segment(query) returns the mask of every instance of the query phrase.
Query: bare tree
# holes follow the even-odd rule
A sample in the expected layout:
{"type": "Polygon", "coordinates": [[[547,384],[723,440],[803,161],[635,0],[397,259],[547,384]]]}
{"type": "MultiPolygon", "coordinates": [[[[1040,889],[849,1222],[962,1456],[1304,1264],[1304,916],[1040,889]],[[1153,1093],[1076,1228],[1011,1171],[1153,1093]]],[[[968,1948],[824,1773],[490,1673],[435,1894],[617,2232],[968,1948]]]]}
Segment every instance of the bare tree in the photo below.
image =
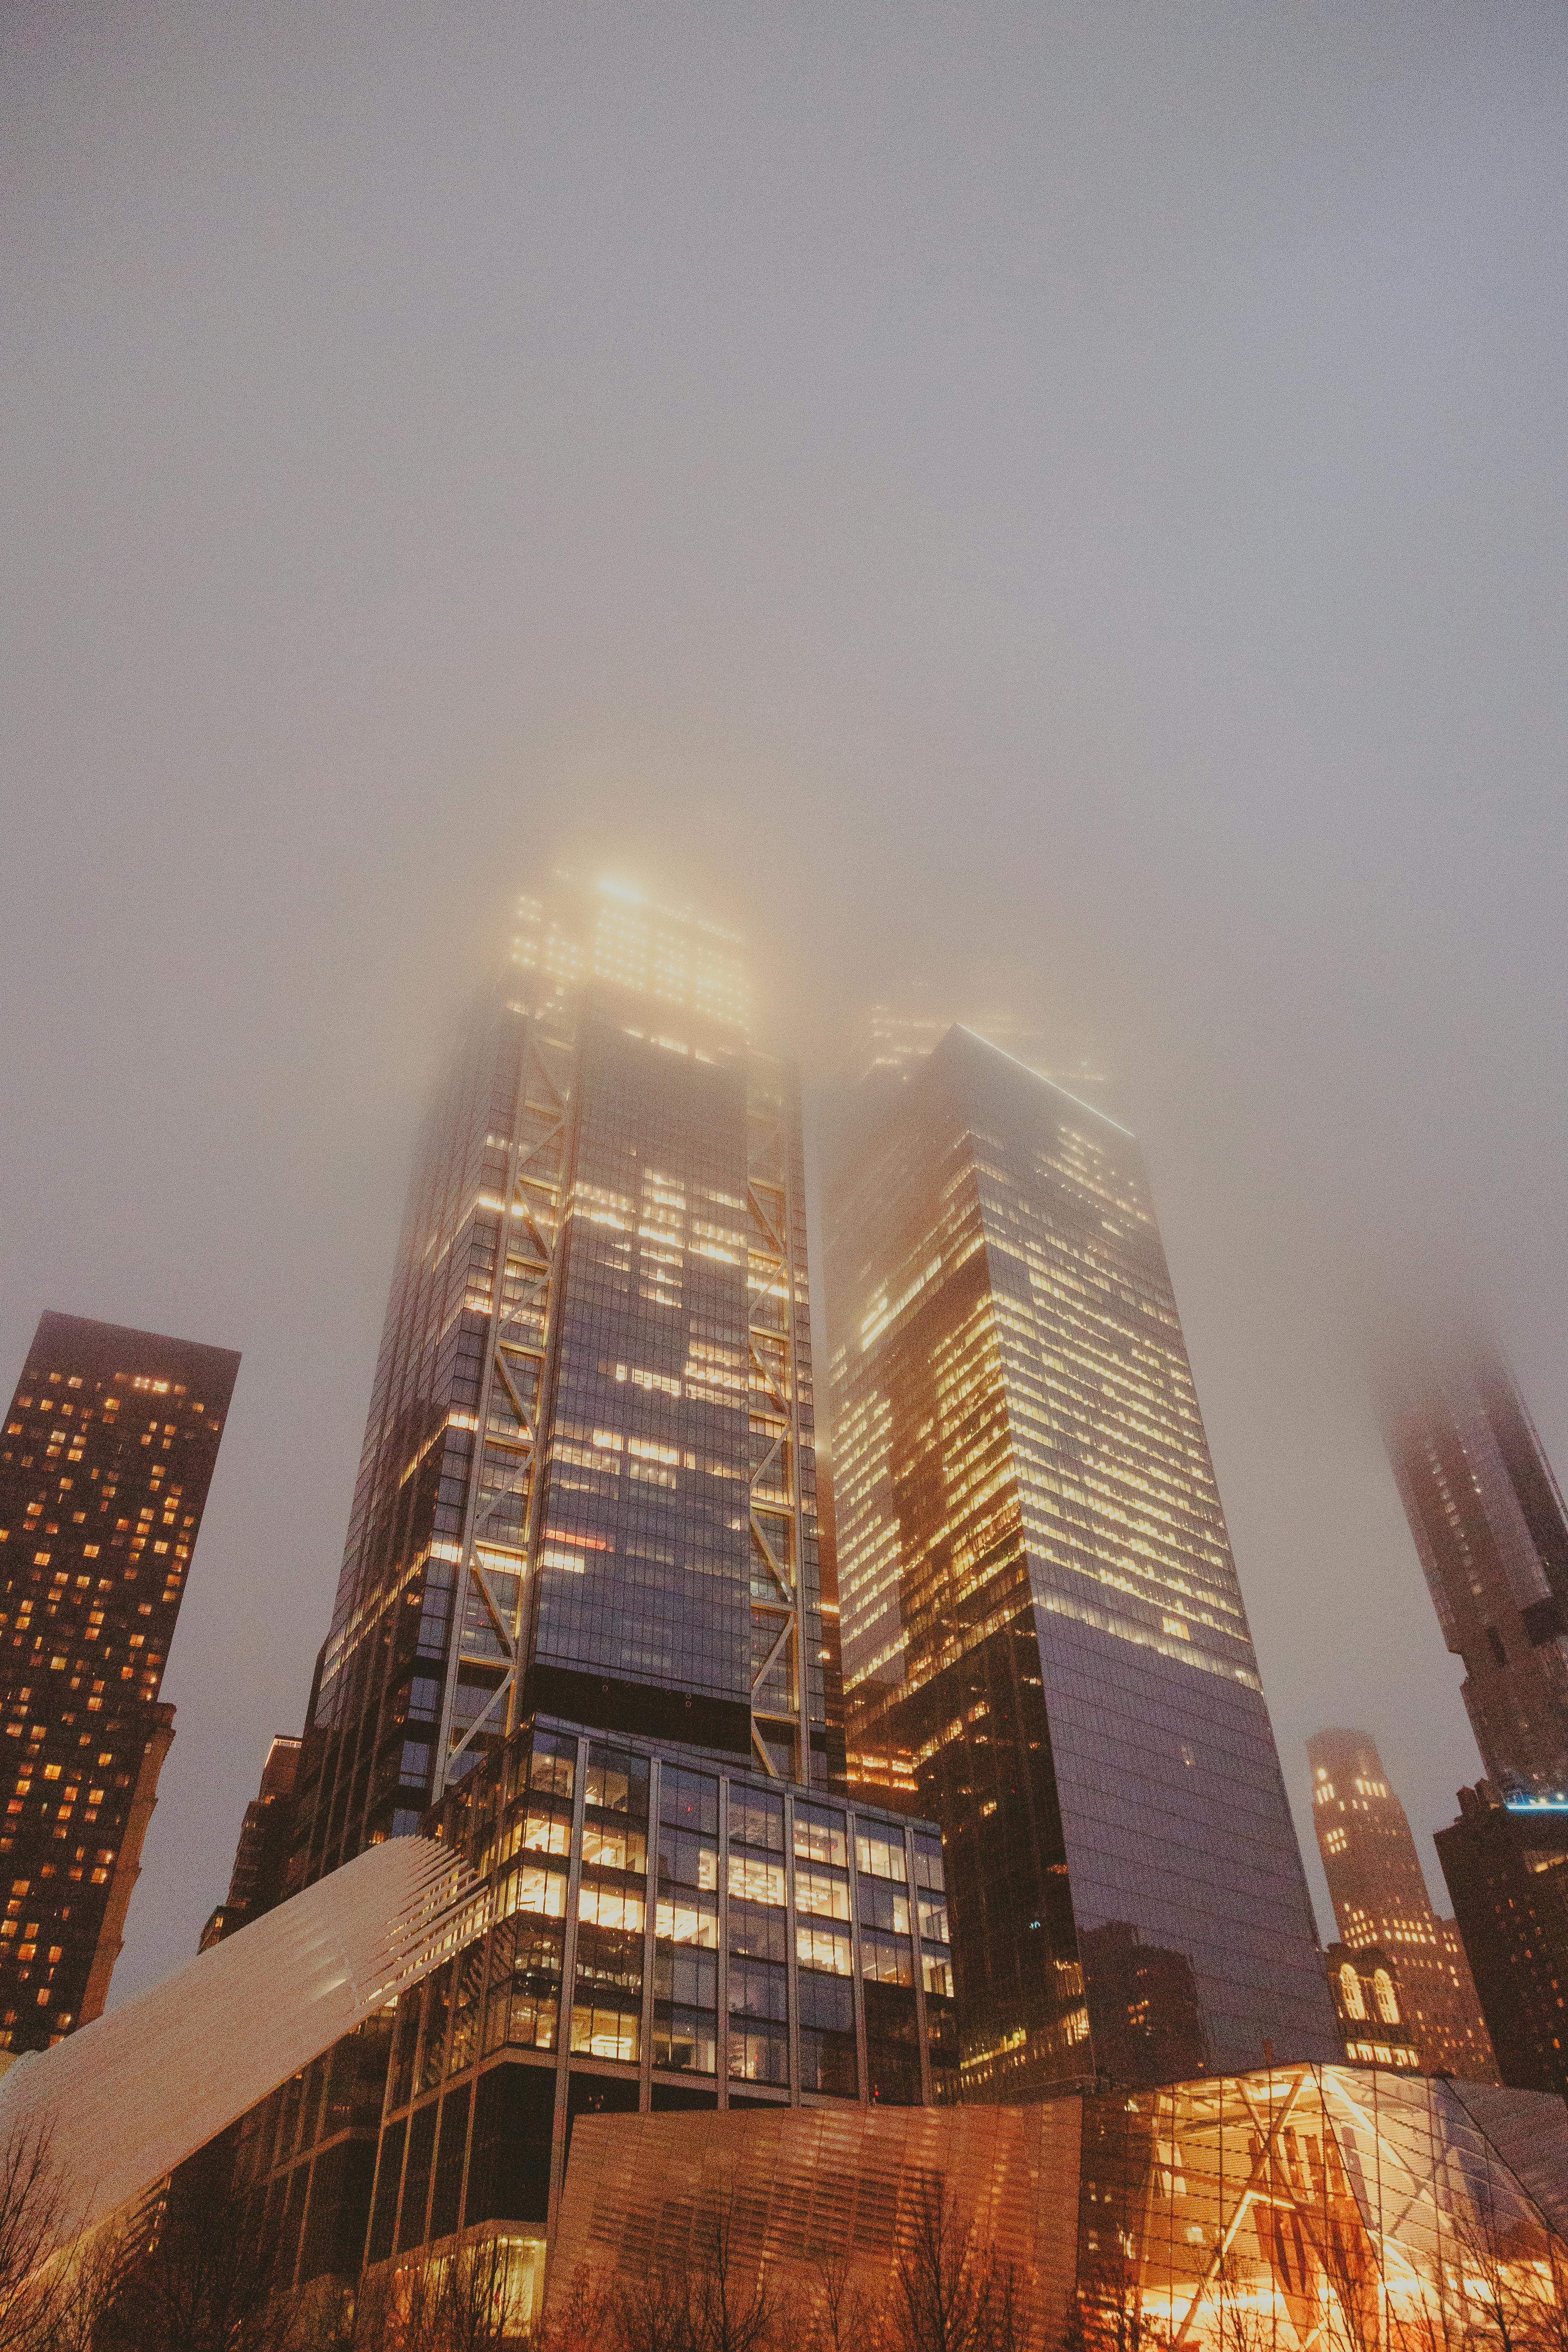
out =
{"type": "Polygon", "coordinates": [[[507,2246],[493,2236],[467,2242],[443,2262],[436,2314],[441,2352],[501,2352],[501,2347],[521,2341],[526,2323],[523,2304],[507,2246]]]}
{"type": "Polygon", "coordinates": [[[221,2141],[191,2160],[173,2179],[167,2206],[153,2243],[124,2263],[102,2312],[93,2339],[95,2352],[286,2352],[290,2314],[279,2293],[278,2238],[232,2182],[230,2148],[221,2141]]]}
{"type": "Polygon", "coordinates": [[[820,2257],[816,2265],[816,2291],[805,2333],[805,2352],[872,2352],[884,2332],[885,2306],[883,2299],[870,2297],[854,2280],[848,2252],[845,2250],[820,2257]]]}
{"type": "Polygon", "coordinates": [[[1475,2184],[1468,2202],[1454,2213],[1454,2231],[1466,2309],[1468,2341],[1490,2347],[1490,2352],[1537,2352],[1544,2335],[1554,2324],[1559,2297],[1547,2233],[1521,2210],[1506,2207],[1489,2174],[1475,2184]]]}
{"type": "Polygon", "coordinates": [[[1018,2282],[1011,2265],[999,2262],[993,2249],[982,2243],[972,2218],[965,2218],[941,2173],[928,2177],[914,2212],[912,2228],[899,2254],[894,2273],[890,2313],[893,2340],[900,2352],[1024,2352],[1027,2340],[1018,2282]]]}
{"type": "Polygon", "coordinates": [[[766,2352],[785,2313],[784,2296],[766,2263],[748,2256],[740,2249],[736,2194],[732,2184],[700,2212],[694,2231],[693,2259],[687,2273],[687,2311],[691,2352],[766,2352]]]}
{"type": "Polygon", "coordinates": [[[613,2339],[613,2296],[580,2267],[564,2293],[551,2302],[532,2340],[531,2352],[598,2352],[613,2339]]]}
{"type": "Polygon", "coordinates": [[[638,2278],[617,2288],[612,2301],[610,2338],[618,2352],[691,2352],[688,2282],[682,2273],[668,2263],[655,2263],[638,2278]]]}
{"type": "Polygon", "coordinates": [[[64,2289],[58,2252],[71,2233],[63,2192],[51,2158],[47,2130],[16,2129],[0,2146],[0,2352],[30,2352],[57,2315],[64,2289]]]}

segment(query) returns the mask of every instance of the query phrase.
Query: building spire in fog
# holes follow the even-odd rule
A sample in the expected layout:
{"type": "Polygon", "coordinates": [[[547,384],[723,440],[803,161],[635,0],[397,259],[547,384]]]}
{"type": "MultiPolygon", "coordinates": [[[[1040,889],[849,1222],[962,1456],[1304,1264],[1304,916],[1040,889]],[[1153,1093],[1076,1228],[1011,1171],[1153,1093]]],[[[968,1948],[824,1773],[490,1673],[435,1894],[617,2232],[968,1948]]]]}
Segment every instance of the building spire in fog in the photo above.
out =
{"type": "Polygon", "coordinates": [[[1386,1392],[1383,1426],[1389,1457],[1447,1647],[1465,1663],[1462,1695],[1488,1773],[1504,1797],[1568,1792],[1568,1521],[1554,1477],[1519,1393],[1497,1353],[1483,1343],[1434,1344],[1405,1361],[1386,1392]]]}

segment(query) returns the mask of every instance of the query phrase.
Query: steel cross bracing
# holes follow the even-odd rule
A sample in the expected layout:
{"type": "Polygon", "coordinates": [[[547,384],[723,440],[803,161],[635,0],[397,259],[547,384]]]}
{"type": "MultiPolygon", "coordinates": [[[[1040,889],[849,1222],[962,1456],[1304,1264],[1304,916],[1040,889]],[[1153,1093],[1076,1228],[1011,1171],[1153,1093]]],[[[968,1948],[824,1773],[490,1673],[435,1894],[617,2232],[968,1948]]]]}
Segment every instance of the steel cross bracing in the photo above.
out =
{"type": "Polygon", "coordinates": [[[767,1085],[752,1085],[748,1100],[748,1337],[752,1464],[750,1487],[752,1748],[764,1770],[782,1778],[767,1738],[790,1743],[790,1777],[804,1777],[806,1747],[800,1615],[800,1543],[798,1404],[789,1150],[783,1099],[767,1085]]]}
{"type": "Polygon", "coordinates": [[[526,1585],[537,1543],[538,1454],[544,1381],[556,1300],[555,1266],[562,1225],[574,1040],[569,1019],[558,1003],[548,1003],[525,1013],[477,1420],[458,1571],[431,1801],[441,1794],[479,1734],[505,1732],[518,1676],[526,1585]],[[464,1665],[491,1671],[502,1669],[471,1719],[459,1706],[464,1665]],[[491,1576],[505,1574],[511,1592],[498,1592],[491,1576]]]}

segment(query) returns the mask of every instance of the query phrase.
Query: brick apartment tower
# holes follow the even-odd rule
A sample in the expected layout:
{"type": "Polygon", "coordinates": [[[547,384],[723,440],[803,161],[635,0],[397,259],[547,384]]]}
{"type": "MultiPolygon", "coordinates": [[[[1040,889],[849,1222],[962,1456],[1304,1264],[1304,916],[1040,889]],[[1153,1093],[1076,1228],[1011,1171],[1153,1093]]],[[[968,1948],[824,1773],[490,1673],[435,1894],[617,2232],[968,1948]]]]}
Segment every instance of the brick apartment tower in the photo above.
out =
{"type": "Polygon", "coordinates": [[[160,1702],[161,1683],[240,1358],[229,1350],[59,1314],[41,1317],[0,1441],[0,1725],[12,1745],[0,1773],[6,1808],[0,1837],[0,2048],[16,2053],[46,2047],[103,2011],[162,1765],[174,1736],[174,1708],[160,1702]]]}

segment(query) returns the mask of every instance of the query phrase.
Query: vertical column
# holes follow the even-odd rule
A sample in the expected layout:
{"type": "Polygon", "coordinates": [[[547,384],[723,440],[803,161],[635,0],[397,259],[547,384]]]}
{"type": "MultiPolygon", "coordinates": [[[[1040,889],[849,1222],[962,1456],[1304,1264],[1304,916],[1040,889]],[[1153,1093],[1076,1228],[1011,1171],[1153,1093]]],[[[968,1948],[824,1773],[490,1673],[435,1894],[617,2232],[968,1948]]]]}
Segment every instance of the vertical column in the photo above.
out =
{"type": "Polygon", "coordinates": [[[548,2231],[554,2236],[564,2171],[572,2020],[574,1988],[576,1933],[580,1897],[588,1740],[579,1736],[576,1746],[570,1856],[563,1939],[554,2103],[552,2120],[548,2231]]]}
{"type": "Polygon", "coordinates": [[[646,2113],[651,2109],[656,1913],[658,1895],[658,1860],[661,1795],[661,1762],[656,1755],[650,1761],[648,1790],[648,1822],[646,1856],[645,1929],[643,1946],[643,1979],[641,2021],[639,2039],[639,2111],[646,2113]]]}
{"type": "Polygon", "coordinates": [[[721,1774],[719,1782],[718,1940],[717,1969],[717,2083],[719,2109],[727,2110],[729,2104],[729,1808],[730,1780],[727,1774],[721,1774]]]}
{"type": "Polygon", "coordinates": [[[784,1797],[784,1872],[786,1929],[786,1994],[789,2098],[791,2105],[801,2105],[801,2065],[795,1852],[795,1797],[787,1788],[784,1797]]]}

